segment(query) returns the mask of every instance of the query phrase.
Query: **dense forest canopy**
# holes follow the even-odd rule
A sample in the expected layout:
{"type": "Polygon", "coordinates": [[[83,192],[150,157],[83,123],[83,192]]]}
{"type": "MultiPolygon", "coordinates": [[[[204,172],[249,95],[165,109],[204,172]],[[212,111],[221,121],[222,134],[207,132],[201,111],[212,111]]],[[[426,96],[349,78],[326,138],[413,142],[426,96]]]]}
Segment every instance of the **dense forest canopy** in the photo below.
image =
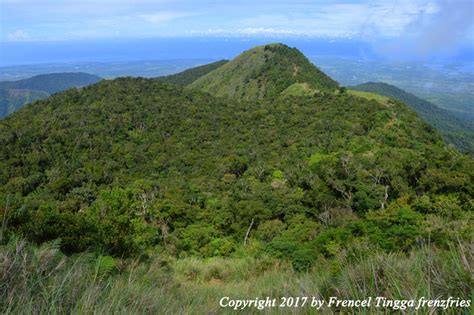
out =
{"type": "Polygon", "coordinates": [[[163,83],[161,79],[123,78],[108,80],[80,89],[71,89],[25,107],[0,122],[0,210],[8,216],[8,233],[18,233],[36,242],[59,239],[67,253],[95,249],[121,257],[160,252],[179,256],[230,256],[266,254],[291,261],[296,270],[305,270],[320,256],[331,257],[343,249],[355,254],[366,247],[386,251],[407,250],[425,238],[442,247],[459,238],[470,239],[474,189],[474,161],[445,144],[438,132],[401,102],[393,99],[372,100],[350,94],[308,62],[297,50],[283,45],[266,45],[246,52],[203,76],[187,87],[163,83]]]}

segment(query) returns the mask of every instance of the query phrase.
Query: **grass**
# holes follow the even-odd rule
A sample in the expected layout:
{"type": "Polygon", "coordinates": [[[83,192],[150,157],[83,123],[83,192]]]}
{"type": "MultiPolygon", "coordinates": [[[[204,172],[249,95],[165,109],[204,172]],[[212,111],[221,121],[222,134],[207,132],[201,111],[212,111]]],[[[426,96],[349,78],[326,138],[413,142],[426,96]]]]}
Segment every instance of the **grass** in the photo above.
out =
{"type": "Polygon", "coordinates": [[[313,95],[318,92],[318,91],[311,89],[311,88],[308,83],[294,83],[284,90],[281,94],[283,96],[290,96],[288,97],[295,96],[300,96],[313,95]]]}
{"type": "Polygon", "coordinates": [[[380,95],[375,93],[360,91],[353,90],[349,89],[345,90],[350,94],[354,96],[363,98],[369,100],[374,100],[382,104],[388,104],[390,100],[390,98],[385,96],[380,95]]]}
{"type": "MultiPolygon", "coordinates": [[[[144,261],[112,259],[87,253],[67,257],[59,251],[59,243],[50,243],[37,247],[19,239],[13,239],[0,248],[0,313],[5,314],[107,314],[208,314],[235,313],[228,309],[221,309],[218,304],[220,298],[224,296],[239,298],[298,296],[314,296],[327,299],[331,296],[354,299],[381,296],[394,299],[445,298],[450,296],[469,299],[472,285],[472,254],[468,244],[460,243],[449,249],[443,250],[431,247],[421,247],[408,254],[376,252],[365,258],[347,258],[343,252],[333,259],[320,258],[309,273],[296,273],[284,262],[268,258],[214,258],[210,259],[157,257],[144,261]]],[[[263,313],[279,313],[289,314],[303,312],[303,309],[283,308],[279,309],[266,309],[263,313]]],[[[368,314],[377,313],[380,309],[355,310],[351,312],[363,311],[368,314]]],[[[322,310],[322,314],[333,314],[335,308],[322,310]]],[[[460,314],[460,309],[451,309],[444,313],[460,314]]],[[[316,313],[315,309],[305,308],[305,313],[316,313]]],[[[423,309],[420,313],[431,313],[435,310],[423,309]]],[[[254,309],[250,313],[262,313],[254,309]]]]}

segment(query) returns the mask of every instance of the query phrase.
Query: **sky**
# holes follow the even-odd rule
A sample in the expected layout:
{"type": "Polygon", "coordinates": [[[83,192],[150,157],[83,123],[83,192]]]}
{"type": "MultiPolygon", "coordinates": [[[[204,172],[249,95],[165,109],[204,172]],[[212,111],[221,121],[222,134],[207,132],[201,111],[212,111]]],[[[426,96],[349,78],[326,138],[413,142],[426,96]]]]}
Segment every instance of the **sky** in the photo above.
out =
{"type": "Polygon", "coordinates": [[[19,43],[29,43],[52,42],[69,44],[87,41],[129,41],[178,38],[184,39],[211,38],[228,39],[245,38],[249,39],[258,38],[276,42],[286,38],[307,40],[346,41],[360,41],[370,44],[375,52],[392,59],[398,55],[408,55],[420,58],[426,56],[454,56],[463,50],[474,51],[474,1],[470,0],[337,0],[333,1],[311,0],[236,0],[232,1],[190,0],[0,0],[0,53],[8,54],[7,50],[19,43]]]}

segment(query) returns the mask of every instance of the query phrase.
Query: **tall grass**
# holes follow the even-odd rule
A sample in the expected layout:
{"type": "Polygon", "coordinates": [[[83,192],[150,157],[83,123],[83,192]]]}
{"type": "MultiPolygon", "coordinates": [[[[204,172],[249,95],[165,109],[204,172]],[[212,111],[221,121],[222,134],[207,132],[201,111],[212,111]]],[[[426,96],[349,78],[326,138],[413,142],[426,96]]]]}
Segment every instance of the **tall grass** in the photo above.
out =
{"type": "MultiPolygon", "coordinates": [[[[222,296],[241,298],[296,296],[314,296],[326,299],[331,296],[354,299],[363,299],[369,296],[382,296],[395,299],[417,299],[422,296],[436,298],[453,296],[470,299],[472,284],[472,249],[469,244],[460,243],[448,250],[442,250],[431,247],[422,247],[408,254],[375,252],[365,258],[349,259],[343,255],[330,260],[321,258],[312,270],[303,274],[294,272],[288,264],[276,260],[260,258],[216,258],[204,260],[193,258],[176,259],[167,257],[158,257],[142,262],[135,260],[119,260],[87,253],[68,257],[60,252],[58,243],[48,243],[38,247],[16,238],[0,248],[0,313],[5,314],[208,314],[232,313],[235,311],[220,308],[218,302],[222,296]]],[[[272,309],[264,311],[250,310],[242,313],[333,313],[336,309],[327,309],[318,312],[313,309],[272,309]]],[[[381,309],[360,309],[352,312],[377,313],[381,309]]],[[[460,309],[451,309],[444,313],[458,314],[460,309]]],[[[437,311],[425,309],[419,312],[425,314],[437,311]]]]}

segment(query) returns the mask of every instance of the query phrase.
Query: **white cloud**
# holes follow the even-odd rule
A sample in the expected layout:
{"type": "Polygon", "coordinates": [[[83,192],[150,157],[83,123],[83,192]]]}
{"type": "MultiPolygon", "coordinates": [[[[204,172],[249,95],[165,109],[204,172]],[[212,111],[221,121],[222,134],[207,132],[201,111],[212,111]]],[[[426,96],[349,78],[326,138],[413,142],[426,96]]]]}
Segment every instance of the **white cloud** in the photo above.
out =
{"type": "Polygon", "coordinates": [[[183,12],[163,11],[165,12],[159,12],[148,14],[144,14],[137,16],[140,18],[151,24],[160,24],[172,21],[176,19],[184,17],[189,16],[189,13],[183,12]]]}
{"type": "Polygon", "coordinates": [[[246,27],[248,28],[225,29],[221,28],[215,29],[208,29],[203,31],[199,30],[192,30],[187,32],[187,35],[194,36],[213,36],[236,37],[242,37],[240,36],[248,37],[257,36],[274,37],[274,38],[295,36],[313,38],[334,37],[345,38],[353,36],[353,34],[349,32],[342,32],[329,34],[323,30],[324,31],[312,30],[300,30],[266,27],[246,27]]]}
{"type": "Polygon", "coordinates": [[[258,29],[275,29],[277,35],[282,28],[292,31],[295,35],[312,36],[332,36],[337,37],[351,35],[364,37],[371,36],[397,36],[402,35],[405,28],[422,14],[429,16],[437,12],[439,8],[432,0],[399,0],[395,2],[377,0],[379,1],[352,3],[329,3],[317,6],[309,6],[303,11],[289,11],[282,13],[255,15],[234,21],[233,25],[237,28],[246,26],[258,29]]]}
{"type": "Polygon", "coordinates": [[[7,37],[8,41],[27,41],[31,39],[31,36],[26,32],[23,30],[19,29],[7,34],[7,37]]]}
{"type": "Polygon", "coordinates": [[[388,1],[383,1],[370,6],[366,5],[366,8],[363,22],[359,24],[360,28],[360,35],[366,37],[382,36],[387,37],[394,37],[402,35],[407,35],[405,32],[407,27],[422,16],[430,16],[436,13],[439,9],[435,2],[428,0],[401,0],[392,2],[388,1]]]}
{"type": "Polygon", "coordinates": [[[384,41],[374,41],[374,46],[380,54],[396,59],[401,55],[406,55],[415,54],[419,56],[425,56],[437,54],[447,54],[454,53],[459,46],[464,42],[472,42],[472,37],[474,33],[474,13],[472,0],[436,0],[436,3],[428,3],[424,6],[416,8],[412,8],[412,16],[409,22],[404,24],[398,36],[394,36],[388,40],[384,41]]]}
{"type": "MultiPolygon", "coordinates": [[[[4,4],[3,29],[2,37],[9,40],[27,40],[30,36],[22,30],[34,30],[34,40],[89,38],[173,36],[201,36],[248,37],[257,36],[280,37],[356,37],[369,41],[377,41],[381,38],[394,37],[409,37],[423,26],[444,7],[439,3],[448,3],[455,7],[455,2],[467,2],[473,0],[365,0],[349,1],[303,0],[299,1],[283,0],[263,0],[259,1],[241,0],[229,1],[197,0],[13,0],[0,0],[4,4]]],[[[432,32],[435,37],[440,32],[432,32]]]]}
{"type": "Polygon", "coordinates": [[[349,3],[340,2],[312,4],[301,5],[286,3],[284,8],[270,5],[266,13],[261,14],[258,10],[242,15],[233,15],[216,27],[209,26],[200,28],[196,27],[186,32],[188,35],[199,36],[211,35],[218,36],[271,36],[276,37],[289,36],[312,37],[360,37],[366,39],[384,37],[405,36],[406,27],[418,19],[420,15],[431,16],[440,10],[435,0],[400,0],[394,1],[374,0],[349,3]]]}

